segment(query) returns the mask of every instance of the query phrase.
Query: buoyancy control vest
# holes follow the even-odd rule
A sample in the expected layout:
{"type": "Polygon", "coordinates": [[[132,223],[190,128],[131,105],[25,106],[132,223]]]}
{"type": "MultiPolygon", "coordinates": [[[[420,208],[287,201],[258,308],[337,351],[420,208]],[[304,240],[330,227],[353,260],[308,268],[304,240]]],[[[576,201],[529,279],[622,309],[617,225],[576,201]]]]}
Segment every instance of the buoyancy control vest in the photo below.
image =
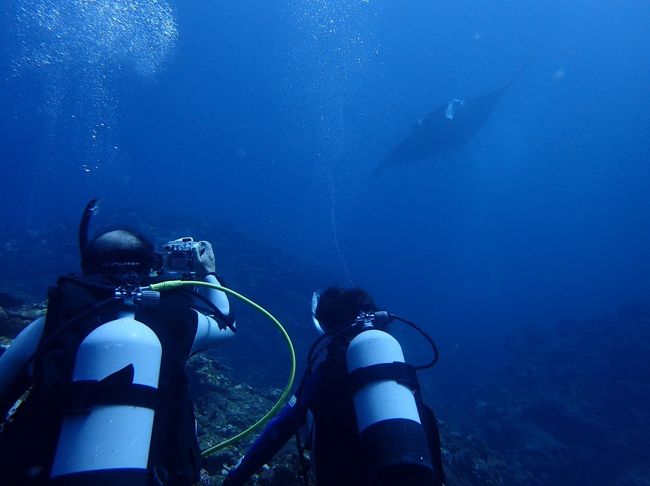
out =
{"type": "Polygon", "coordinates": [[[0,466],[9,484],[64,484],[187,485],[199,480],[200,452],[195,433],[195,423],[184,366],[189,356],[196,330],[196,314],[190,307],[190,297],[174,292],[163,294],[157,303],[150,305],[126,306],[115,297],[116,283],[102,277],[65,276],[50,290],[47,315],[42,337],[33,360],[33,384],[30,394],[0,435],[0,466]]]}

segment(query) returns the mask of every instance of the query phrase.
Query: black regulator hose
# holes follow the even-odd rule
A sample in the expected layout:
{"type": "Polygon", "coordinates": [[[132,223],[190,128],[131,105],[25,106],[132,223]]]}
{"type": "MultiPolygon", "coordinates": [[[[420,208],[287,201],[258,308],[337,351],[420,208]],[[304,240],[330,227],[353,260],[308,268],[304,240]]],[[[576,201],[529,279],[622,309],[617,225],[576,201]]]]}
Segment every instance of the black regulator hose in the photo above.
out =
{"type": "Polygon", "coordinates": [[[226,329],[230,329],[234,333],[238,332],[234,324],[235,322],[232,312],[226,315],[213,303],[207,298],[196,291],[181,289],[176,292],[201,300],[212,312],[215,320],[221,330],[226,329]]]}
{"type": "Polygon", "coordinates": [[[430,368],[434,366],[439,360],[439,352],[437,347],[433,339],[429,335],[413,322],[391,313],[389,315],[391,319],[395,319],[400,321],[408,325],[414,329],[419,333],[427,340],[430,345],[433,352],[433,357],[431,361],[423,365],[413,366],[414,370],[421,370],[430,368]]]}
{"type": "MultiPolygon", "coordinates": [[[[371,320],[381,325],[380,329],[385,328],[391,320],[397,320],[406,324],[414,329],[427,340],[433,352],[433,357],[431,361],[423,365],[413,366],[415,370],[429,369],[439,362],[439,351],[432,337],[413,322],[402,317],[385,311],[378,311],[367,315],[371,320]]],[[[363,322],[355,320],[349,325],[344,327],[339,331],[332,335],[326,334],[321,335],[311,346],[308,353],[307,368],[307,375],[323,349],[322,343],[327,340],[329,342],[335,340],[341,335],[346,333],[363,322]]],[[[299,389],[302,387],[303,378],[299,389]]]]}

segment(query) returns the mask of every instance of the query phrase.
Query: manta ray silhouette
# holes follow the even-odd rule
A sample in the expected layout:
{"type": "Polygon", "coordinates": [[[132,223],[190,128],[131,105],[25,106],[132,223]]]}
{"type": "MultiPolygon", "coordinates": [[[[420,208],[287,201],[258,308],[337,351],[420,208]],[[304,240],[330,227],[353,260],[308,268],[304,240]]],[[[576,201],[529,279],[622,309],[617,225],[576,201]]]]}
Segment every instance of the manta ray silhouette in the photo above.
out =
{"type": "Polygon", "coordinates": [[[433,158],[464,145],[479,132],[492,113],[495,107],[506,92],[519,76],[519,74],[508,83],[494,92],[469,100],[455,99],[441,105],[423,118],[413,127],[409,135],[394,147],[374,172],[374,176],[397,164],[413,161],[433,158]]]}

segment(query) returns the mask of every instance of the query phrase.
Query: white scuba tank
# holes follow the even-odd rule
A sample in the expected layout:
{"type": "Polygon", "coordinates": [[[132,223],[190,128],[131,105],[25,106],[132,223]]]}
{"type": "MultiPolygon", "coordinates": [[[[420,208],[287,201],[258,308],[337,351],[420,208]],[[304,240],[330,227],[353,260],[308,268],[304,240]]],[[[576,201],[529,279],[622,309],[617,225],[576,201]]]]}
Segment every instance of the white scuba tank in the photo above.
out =
{"type": "MultiPolygon", "coordinates": [[[[410,468],[418,470],[427,477],[433,473],[429,448],[425,432],[422,426],[413,391],[393,377],[387,379],[373,378],[373,374],[367,374],[362,380],[353,396],[354,407],[361,444],[368,462],[371,477],[380,478],[388,472],[410,468]]],[[[404,363],[404,356],[400,345],[396,339],[386,332],[376,329],[371,329],[360,333],[350,343],[346,356],[348,373],[358,375],[371,369],[375,365],[385,365],[395,363],[404,363]]]]}
{"type": "MultiPolygon", "coordinates": [[[[154,419],[154,410],[143,406],[108,404],[94,406],[88,411],[66,416],[63,421],[51,473],[52,480],[65,484],[91,484],[95,484],[99,478],[115,483],[133,485],[146,484],[149,452],[154,419]]],[[[104,324],[92,331],[81,343],[78,349],[72,378],[73,382],[80,381],[99,381],[128,366],[133,365],[133,383],[158,389],[162,350],[161,343],[156,335],[149,327],[135,319],[131,312],[122,317],[104,324]]]]}

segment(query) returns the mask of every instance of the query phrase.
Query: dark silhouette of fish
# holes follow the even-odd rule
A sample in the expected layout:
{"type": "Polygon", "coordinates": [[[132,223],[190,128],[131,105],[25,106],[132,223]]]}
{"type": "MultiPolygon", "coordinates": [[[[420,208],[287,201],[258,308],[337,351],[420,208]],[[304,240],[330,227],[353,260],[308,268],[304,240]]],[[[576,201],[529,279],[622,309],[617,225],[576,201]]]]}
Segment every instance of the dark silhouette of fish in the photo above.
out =
{"type": "Polygon", "coordinates": [[[465,100],[455,99],[443,104],[420,120],[412,129],[410,134],[393,149],[376,169],[373,175],[376,175],[393,166],[401,163],[433,158],[452,150],[462,147],[480,131],[505,93],[518,77],[518,75],[506,85],[495,91],[477,98],[465,100]]]}

